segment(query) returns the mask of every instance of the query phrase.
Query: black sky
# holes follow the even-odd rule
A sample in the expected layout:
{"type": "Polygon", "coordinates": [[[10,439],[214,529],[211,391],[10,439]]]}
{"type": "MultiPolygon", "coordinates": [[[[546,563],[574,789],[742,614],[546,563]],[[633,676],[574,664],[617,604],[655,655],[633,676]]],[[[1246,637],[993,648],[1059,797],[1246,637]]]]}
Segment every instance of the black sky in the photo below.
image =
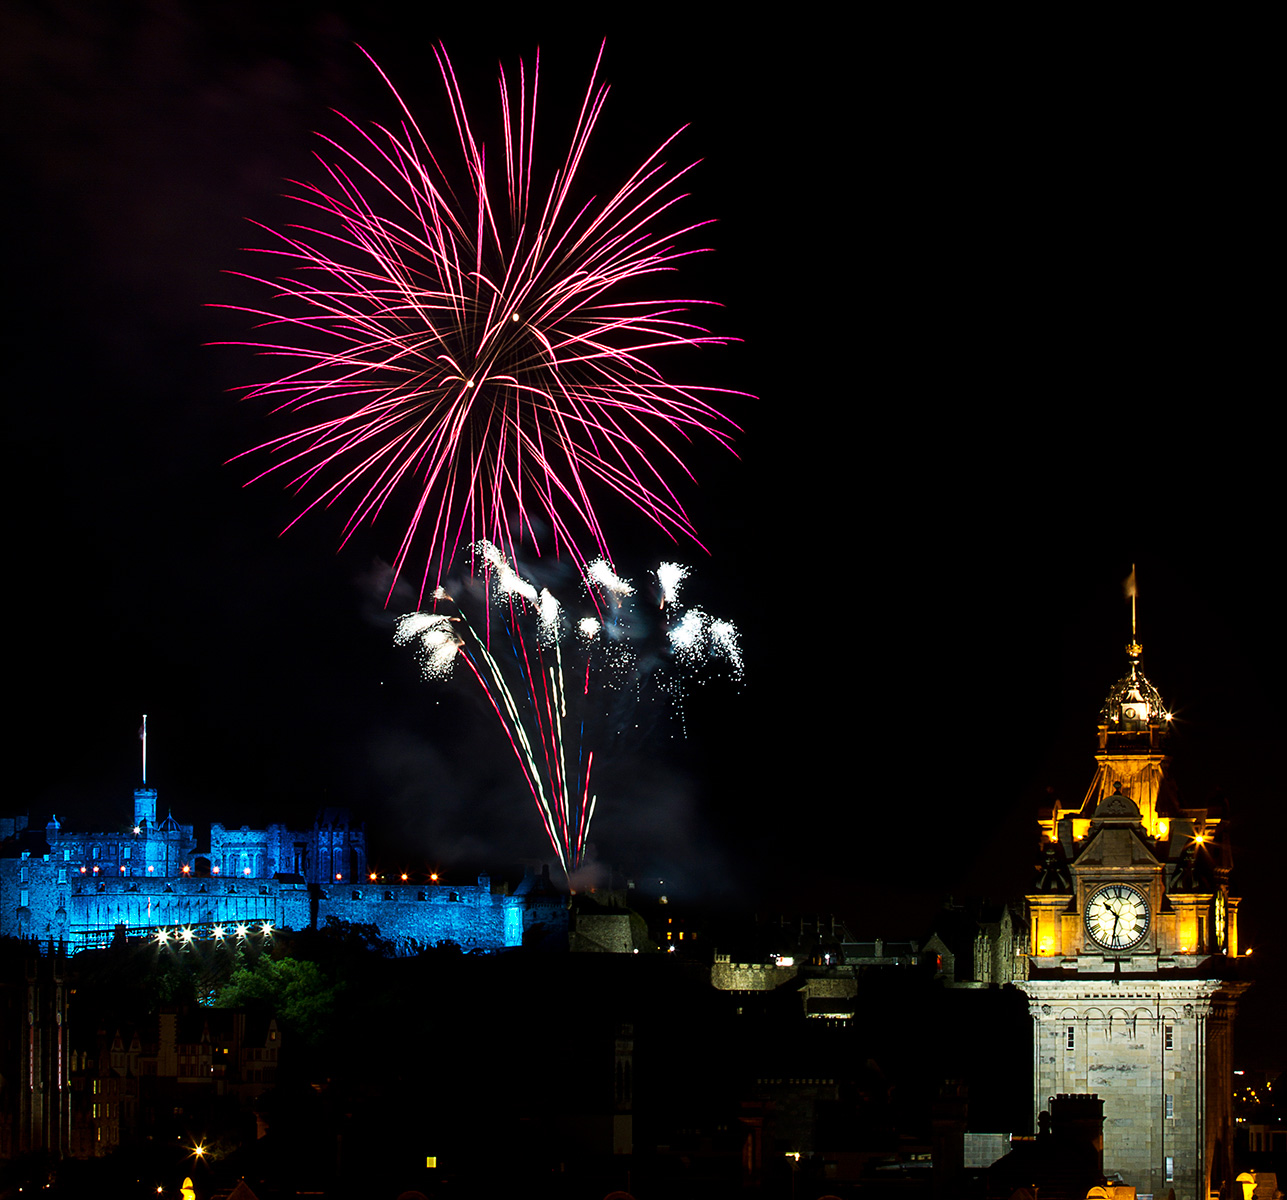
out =
{"type": "MultiPolygon", "coordinates": [[[[749,671],[741,690],[713,685],[693,700],[687,742],[662,727],[646,752],[616,766],[619,795],[599,802],[598,853],[630,870],[666,872],[687,892],[755,907],[839,911],[860,928],[914,923],[899,906],[944,892],[1004,895],[1024,887],[1033,857],[1033,814],[1047,787],[1078,799],[1091,779],[1094,722],[1130,629],[1120,581],[1139,563],[1145,670],[1181,717],[1175,766],[1186,797],[1227,793],[1237,825],[1245,940],[1273,961],[1282,951],[1272,877],[1286,835],[1279,787],[1281,475],[1264,248],[1270,231],[1261,72],[1240,33],[867,27],[844,39],[804,21],[757,27],[651,9],[633,23],[408,19],[392,4],[71,3],[7,5],[0,32],[7,92],[11,462],[10,520],[15,776],[9,807],[76,825],[123,820],[136,779],[138,714],[149,712],[152,780],[181,821],[307,821],[321,803],[355,807],[387,861],[507,870],[544,857],[539,829],[494,732],[463,689],[433,690],[392,646],[377,581],[398,531],[365,532],[338,556],[339,523],[325,512],[280,539],[294,501],[225,461],[258,440],[262,417],[229,391],[260,376],[248,352],[205,345],[246,334],[245,318],[206,305],[259,299],[225,271],[249,269],[250,224],[293,220],[283,179],[316,177],[314,131],[339,132],[332,107],[360,119],[389,119],[392,104],[354,42],[377,57],[417,112],[443,115],[428,46],[443,37],[478,115],[494,117],[494,67],[540,48],[550,118],[578,99],[603,35],[612,94],[594,151],[609,183],[683,122],[682,153],[700,159],[688,212],[719,218],[684,283],[725,305],[714,324],[744,342],[698,356],[697,375],[761,397],[736,407],[740,460],[697,446],[692,508],[712,554],[682,550],[695,569],[692,596],[742,625],[749,671]]],[[[641,576],[668,548],[619,512],[619,566],[641,576]]]]}

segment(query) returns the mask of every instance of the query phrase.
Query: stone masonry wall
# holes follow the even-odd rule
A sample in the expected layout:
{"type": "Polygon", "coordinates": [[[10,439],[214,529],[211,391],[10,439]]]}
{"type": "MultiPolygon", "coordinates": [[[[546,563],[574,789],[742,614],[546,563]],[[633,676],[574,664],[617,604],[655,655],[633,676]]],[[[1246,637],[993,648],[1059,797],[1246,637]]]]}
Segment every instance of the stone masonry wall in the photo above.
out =
{"type": "Polygon", "coordinates": [[[794,978],[799,968],[764,964],[731,963],[726,961],[716,961],[712,967],[711,980],[714,987],[722,990],[739,991],[771,991],[794,978]]]}
{"type": "Polygon", "coordinates": [[[443,940],[454,942],[465,950],[494,949],[522,944],[522,900],[492,893],[486,876],[480,876],[478,886],[428,886],[370,883],[352,887],[334,886],[324,890],[318,904],[318,924],[323,924],[328,916],[352,923],[375,923],[383,936],[402,943],[405,950],[430,947],[443,940]]]}
{"type": "Polygon", "coordinates": [[[1050,1003],[1034,1005],[1037,1065],[1035,1102],[1039,1111],[1051,1096],[1063,1093],[1096,1093],[1104,1102],[1104,1170],[1118,1173],[1141,1192],[1165,1195],[1172,1186],[1178,1198],[1201,1196],[1205,1160],[1202,1122],[1206,1051],[1202,1043],[1206,1006],[1195,992],[1188,1000],[1146,995],[1148,985],[1130,988],[1140,995],[1115,995],[1113,985],[1103,985],[1104,995],[1049,997],[1050,1003]],[[1173,1179],[1166,1178],[1166,1158],[1173,1159],[1173,1179]]]}

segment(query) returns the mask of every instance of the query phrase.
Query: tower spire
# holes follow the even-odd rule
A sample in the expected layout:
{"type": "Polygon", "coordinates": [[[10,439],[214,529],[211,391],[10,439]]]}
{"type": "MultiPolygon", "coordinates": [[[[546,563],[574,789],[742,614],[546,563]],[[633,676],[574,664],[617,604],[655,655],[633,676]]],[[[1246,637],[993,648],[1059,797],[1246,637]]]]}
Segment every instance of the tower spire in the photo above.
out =
{"type": "Polygon", "coordinates": [[[1136,609],[1137,595],[1136,567],[1133,562],[1131,572],[1124,585],[1126,593],[1131,602],[1131,641],[1126,648],[1128,654],[1132,660],[1138,659],[1142,652],[1142,647],[1137,638],[1137,613],[1136,609]]]}

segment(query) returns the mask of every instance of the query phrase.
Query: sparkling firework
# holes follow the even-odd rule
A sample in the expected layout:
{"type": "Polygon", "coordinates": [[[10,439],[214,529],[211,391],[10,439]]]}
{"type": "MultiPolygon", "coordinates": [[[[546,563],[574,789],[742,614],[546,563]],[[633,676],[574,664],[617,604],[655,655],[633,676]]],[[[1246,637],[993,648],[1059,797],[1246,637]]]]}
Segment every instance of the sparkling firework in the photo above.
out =
{"type": "Polygon", "coordinates": [[[582,862],[597,800],[590,783],[596,750],[601,754],[620,730],[612,727],[618,698],[655,676],[664,692],[677,701],[683,696],[679,680],[711,663],[722,663],[735,678],[741,678],[742,660],[735,626],[696,609],[682,612],[675,603],[676,588],[688,569],[668,562],[657,569],[657,588],[672,617],[660,625],[635,603],[636,588],[601,562],[586,564],[581,581],[595,614],[573,616],[551,594],[522,578],[495,544],[482,540],[473,547],[475,569],[481,572],[490,610],[501,620],[470,622],[461,604],[439,587],[434,594],[435,610],[404,615],[396,625],[395,644],[414,647],[427,679],[445,680],[460,660],[476,680],[507,736],[560,865],[570,878],[582,862]]]}
{"type": "Polygon", "coordinates": [[[275,292],[271,307],[246,310],[279,330],[275,340],[240,342],[288,362],[283,372],[245,391],[301,418],[300,427],[255,447],[277,460],[257,477],[283,471],[296,491],[313,496],[298,518],[317,506],[343,506],[345,541],[397,496],[411,514],[394,561],[394,583],[413,558],[423,562],[420,599],[442,575],[460,543],[486,538],[513,553],[523,537],[586,566],[577,541],[585,537],[605,559],[610,553],[592,493],[606,486],[671,534],[698,535],[668,479],[688,471],[680,451],[697,432],[728,446],[735,427],[711,401],[732,392],[668,382],[651,360],[659,350],[726,342],[687,315],[703,301],[638,299],[638,283],[697,251],[679,245],[700,224],[678,225],[672,212],[690,164],[667,165],[673,134],[607,197],[577,197],[578,172],[609,92],[594,70],[562,164],[547,178],[538,170],[535,149],[539,57],[531,72],[520,62],[516,81],[500,71],[501,151],[489,156],[469,117],[453,67],[442,47],[435,48],[463,170],[455,183],[391,83],[403,116],[395,127],[351,125],[353,149],[327,138],[324,185],[297,184],[317,223],[274,232],[282,244],[262,252],[279,259],[288,273],[273,279],[247,276],[275,292]]]}

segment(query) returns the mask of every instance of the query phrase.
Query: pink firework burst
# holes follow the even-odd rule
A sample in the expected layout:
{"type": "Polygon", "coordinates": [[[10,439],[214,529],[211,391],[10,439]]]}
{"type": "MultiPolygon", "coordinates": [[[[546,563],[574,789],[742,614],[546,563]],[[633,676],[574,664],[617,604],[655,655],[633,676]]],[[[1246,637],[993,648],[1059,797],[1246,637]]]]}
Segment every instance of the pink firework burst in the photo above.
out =
{"type": "Polygon", "coordinates": [[[659,350],[726,342],[688,315],[702,301],[638,299],[640,279],[673,269],[692,250],[678,245],[698,226],[674,223],[677,185],[693,164],[669,167],[663,158],[678,130],[605,199],[576,194],[578,172],[609,90],[598,78],[602,46],[564,158],[548,180],[538,179],[535,122],[539,60],[530,74],[520,62],[516,85],[500,70],[502,153],[490,160],[469,119],[453,67],[442,47],[435,49],[463,162],[456,190],[404,102],[399,125],[365,130],[349,119],[357,150],[326,137],[325,185],[300,184],[296,199],[316,210],[315,223],[273,232],[281,242],[267,251],[286,268],[276,279],[247,276],[274,289],[271,307],[243,310],[264,318],[277,339],[238,343],[290,362],[286,371],[245,391],[301,418],[300,426],[247,452],[269,452],[275,461],[255,478],[283,471],[298,494],[312,497],[297,519],[318,506],[343,505],[345,541],[396,497],[411,510],[394,562],[394,579],[421,560],[420,595],[439,581],[457,546],[486,537],[513,551],[524,536],[583,565],[591,555],[611,556],[594,498],[611,489],[670,534],[699,538],[669,479],[689,472],[681,450],[699,433],[727,446],[736,427],[713,403],[729,391],[668,382],[653,362],[659,350]]]}

